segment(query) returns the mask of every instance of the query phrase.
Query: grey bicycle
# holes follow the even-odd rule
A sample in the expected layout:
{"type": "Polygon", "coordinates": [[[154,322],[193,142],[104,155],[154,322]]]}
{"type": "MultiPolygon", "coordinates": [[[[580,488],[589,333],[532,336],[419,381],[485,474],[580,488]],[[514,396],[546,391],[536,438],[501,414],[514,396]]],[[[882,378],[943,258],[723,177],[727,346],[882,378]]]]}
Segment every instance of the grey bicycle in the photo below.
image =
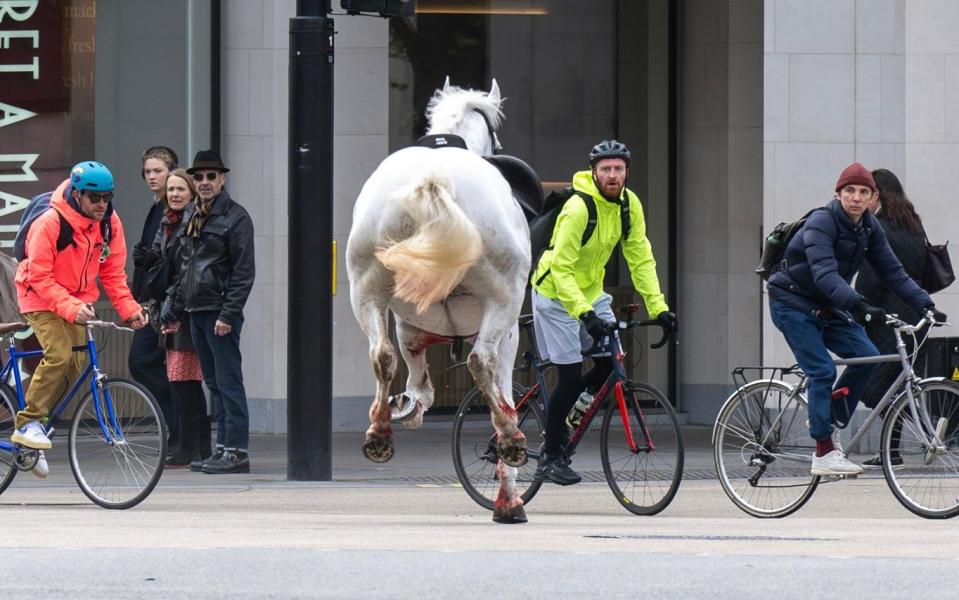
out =
{"type": "MultiPolygon", "coordinates": [[[[821,481],[834,481],[845,477],[822,477],[809,474],[815,445],[809,436],[805,375],[797,366],[787,367],[739,367],[732,372],[735,380],[744,382],[725,402],[718,414],[712,436],[715,468],[725,493],[743,511],[757,517],[783,517],[793,513],[806,503],[821,481]],[[756,373],[760,376],[746,384],[746,373],[756,373]],[[783,381],[786,376],[798,377],[798,383],[783,381]]],[[[912,367],[917,353],[908,354],[903,336],[912,335],[917,350],[925,340],[929,325],[938,326],[930,313],[913,326],[893,316],[887,316],[886,325],[893,328],[898,353],[866,358],[834,359],[835,365],[848,365],[899,362],[902,367],[901,373],[853,436],[847,447],[855,447],[875,420],[881,418],[883,422],[879,441],[884,476],[895,497],[910,511],[924,518],[935,519],[951,518],[959,514],[959,385],[941,377],[920,379],[912,367]]]]}

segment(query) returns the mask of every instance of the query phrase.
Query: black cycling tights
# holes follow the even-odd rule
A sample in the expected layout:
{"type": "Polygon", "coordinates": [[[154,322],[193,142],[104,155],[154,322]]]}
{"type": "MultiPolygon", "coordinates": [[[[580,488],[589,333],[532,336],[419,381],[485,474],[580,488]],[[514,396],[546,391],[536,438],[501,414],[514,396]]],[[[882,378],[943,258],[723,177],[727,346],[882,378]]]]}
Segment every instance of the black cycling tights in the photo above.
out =
{"type": "Polygon", "coordinates": [[[613,368],[611,357],[593,357],[594,366],[584,377],[585,388],[591,393],[595,394],[609,376],[613,368]]]}
{"type": "Polygon", "coordinates": [[[565,365],[557,365],[558,380],[548,399],[546,415],[545,445],[544,450],[550,453],[555,453],[563,447],[568,441],[568,430],[565,422],[568,415],[583,389],[588,389],[593,392],[601,386],[612,369],[612,363],[610,357],[594,358],[594,367],[584,376],[582,372],[582,362],[565,365]]]}

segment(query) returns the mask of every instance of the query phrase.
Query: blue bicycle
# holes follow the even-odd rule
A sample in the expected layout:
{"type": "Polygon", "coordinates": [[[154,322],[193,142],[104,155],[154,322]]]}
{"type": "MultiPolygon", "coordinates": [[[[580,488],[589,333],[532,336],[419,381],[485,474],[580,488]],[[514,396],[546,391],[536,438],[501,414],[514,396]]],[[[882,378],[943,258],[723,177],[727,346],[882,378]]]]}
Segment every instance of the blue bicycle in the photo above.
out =
{"type": "MultiPolygon", "coordinates": [[[[162,473],[166,451],[167,432],[160,408],[150,393],[136,382],[108,377],[99,369],[98,352],[93,333],[97,329],[133,330],[110,322],[94,320],[86,323],[86,345],[73,347],[74,352],[85,352],[89,358],[88,364],[66,394],[56,405],[44,426],[48,436],[52,439],[61,418],[68,427],[68,450],[71,469],[80,488],[93,502],[104,508],[125,509],[137,505],[153,491],[162,473]],[[67,412],[74,399],[81,397],[75,411],[67,412]]],[[[13,334],[28,329],[27,323],[0,323],[0,335],[6,341],[8,357],[0,372],[0,493],[4,492],[19,471],[30,471],[36,466],[41,451],[9,443],[14,426],[17,409],[24,409],[23,383],[20,367],[20,360],[42,356],[42,350],[19,351],[15,346],[13,334]]]]}

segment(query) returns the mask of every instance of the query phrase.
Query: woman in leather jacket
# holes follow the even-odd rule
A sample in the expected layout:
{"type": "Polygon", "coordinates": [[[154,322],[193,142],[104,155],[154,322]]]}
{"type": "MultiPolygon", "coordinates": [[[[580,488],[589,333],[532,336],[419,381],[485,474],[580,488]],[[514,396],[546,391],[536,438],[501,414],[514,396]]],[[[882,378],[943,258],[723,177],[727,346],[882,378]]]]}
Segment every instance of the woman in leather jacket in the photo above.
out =
{"type": "MultiPolygon", "coordinates": [[[[164,325],[161,330],[161,342],[166,349],[166,365],[173,398],[178,410],[181,434],[179,445],[165,465],[169,468],[184,468],[193,461],[208,458],[211,453],[210,419],[207,415],[205,396],[202,387],[202,372],[189,327],[189,314],[183,314],[177,327],[164,325]]],[[[147,279],[147,289],[152,298],[158,296],[161,306],[166,297],[168,288],[176,282],[180,271],[179,248],[182,243],[189,218],[192,213],[197,192],[191,177],[181,168],[168,175],[164,214],[151,250],[158,260],[147,279]]]]}

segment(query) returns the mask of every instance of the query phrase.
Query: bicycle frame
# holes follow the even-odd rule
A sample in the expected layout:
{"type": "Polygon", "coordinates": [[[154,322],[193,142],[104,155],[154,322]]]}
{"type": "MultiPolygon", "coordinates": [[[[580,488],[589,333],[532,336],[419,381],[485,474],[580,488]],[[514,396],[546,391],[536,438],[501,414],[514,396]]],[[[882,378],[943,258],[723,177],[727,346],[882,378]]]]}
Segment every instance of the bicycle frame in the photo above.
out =
{"type": "MultiPolygon", "coordinates": [[[[46,427],[48,436],[54,429],[53,424],[72,401],[89,377],[90,392],[94,398],[94,408],[104,441],[109,445],[124,441],[122,431],[117,420],[112,400],[109,396],[109,391],[105,390],[101,398],[100,382],[104,376],[100,371],[96,346],[91,328],[86,328],[86,345],[72,347],[73,352],[84,352],[89,355],[90,361],[70,389],[55,406],[50,415],[46,427]],[[107,419],[102,413],[106,407],[107,419]]],[[[34,350],[22,352],[17,350],[10,335],[8,349],[8,358],[0,372],[0,381],[8,381],[12,372],[14,379],[18,411],[25,408],[22,378],[19,367],[19,359],[42,356],[43,350],[34,350]]],[[[20,447],[0,439],[0,451],[19,453],[20,447]]]]}
{"type": "MultiPolygon", "coordinates": [[[[867,417],[863,424],[857,428],[848,444],[849,449],[855,447],[865,435],[872,423],[884,413],[885,409],[905,392],[911,413],[916,422],[922,422],[926,430],[923,435],[931,431],[932,442],[938,447],[942,445],[942,441],[938,437],[927,412],[922,404],[916,402],[913,390],[921,381],[915,373],[899,328],[893,328],[897,343],[897,354],[878,355],[873,357],[842,359],[834,358],[833,363],[838,366],[848,366],[896,362],[900,362],[902,370],[867,417]]],[[[764,438],[760,442],[763,446],[769,442],[769,437],[776,429],[787,409],[806,388],[807,377],[803,374],[799,383],[794,388],[787,400],[784,408],[780,410],[764,438]]],[[[923,321],[913,329],[921,329],[923,321]]],[[[798,411],[792,411],[793,419],[798,411]]],[[[925,441],[930,441],[928,435],[925,441]]]]}
{"type": "MultiPolygon", "coordinates": [[[[571,434],[567,445],[570,455],[574,452],[611,390],[613,391],[631,452],[652,451],[655,447],[645,423],[645,416],[640,409],[637,419],[642,425],[645,445],[641,447],[635,439],[629,419],[623,387],[623,383],[628,380],[623,362],[624,355],[618,331],[613,331],[609,338],[609,343],[600,351],[609,351],[612,358],[613,369],[597,393],[593,402],[584,414],[580,424],[571,434]]],[[[534,370],[536,381],[517,404],[518,408],[538,395],[545,410],[548,400],[544,373],[553,363],[540,360],[538,348],[530,326],[526,330],[531,346],[531,353],[525,357],[526,363],[520,370],[528,369],[531,365],[534,370]]]]}

